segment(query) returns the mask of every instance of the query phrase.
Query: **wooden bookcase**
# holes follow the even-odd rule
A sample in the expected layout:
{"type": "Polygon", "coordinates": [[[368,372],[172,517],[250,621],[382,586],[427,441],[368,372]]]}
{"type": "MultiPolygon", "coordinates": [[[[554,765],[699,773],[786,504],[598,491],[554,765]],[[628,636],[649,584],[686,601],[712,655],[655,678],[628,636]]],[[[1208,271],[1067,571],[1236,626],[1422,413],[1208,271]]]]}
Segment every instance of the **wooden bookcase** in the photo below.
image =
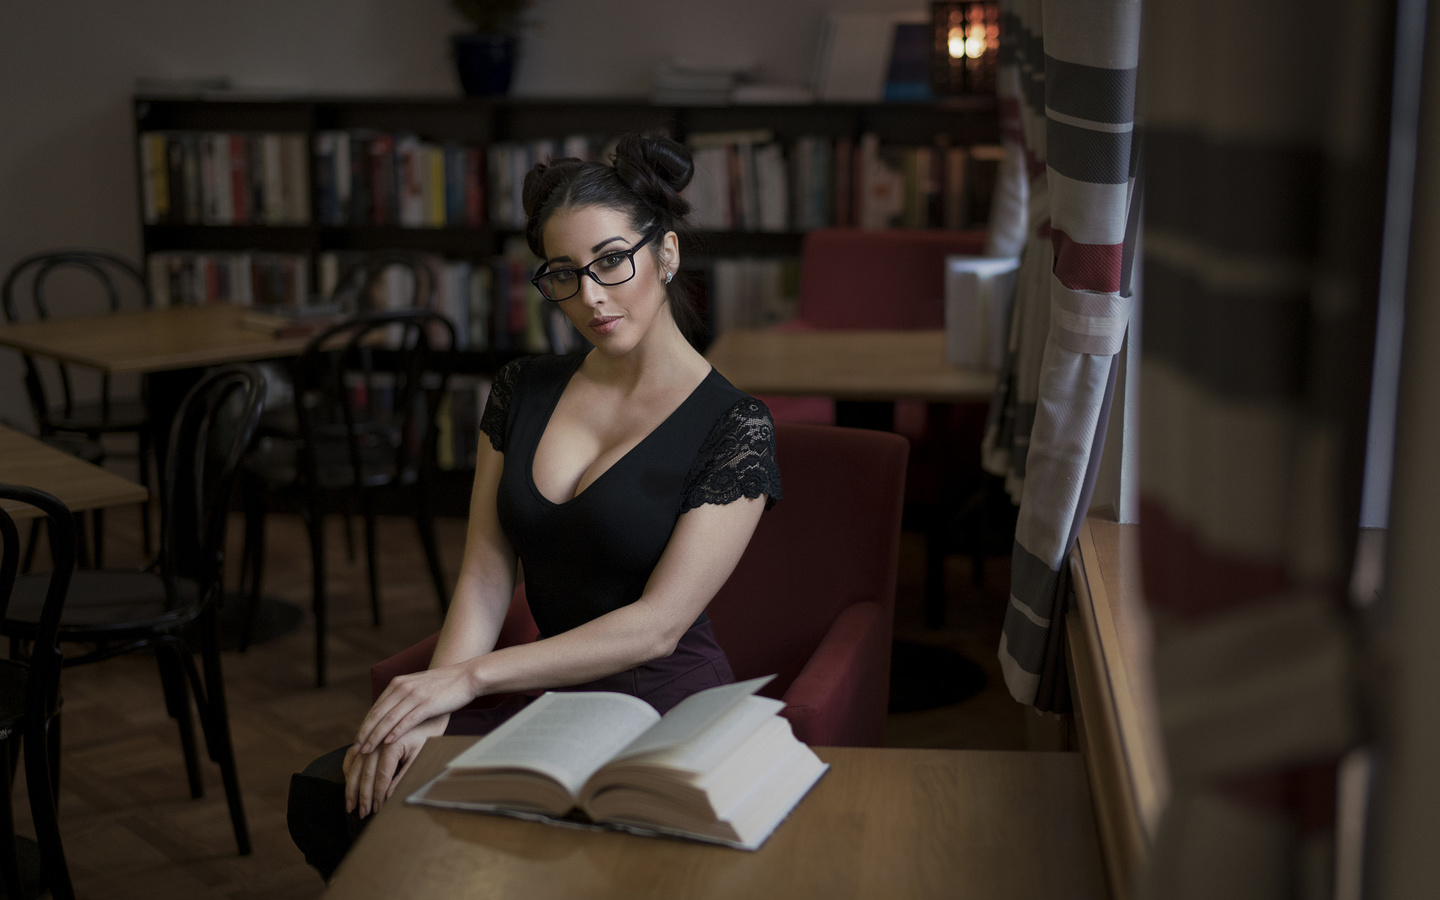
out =
{"type": "MultiPolygon", "coordinates": [[[[561,141],[568,135],[614,136],[630,131],[663,132],[683,142],[694,135],[766,131],[785,149],[809,137],[857,146],[863,135],[872,134],[886,146],[994,146],[999,140],[997,105],[993,96],[959,97],[921,103],[825,103],[790,105],[667,106],[626,99],[562,99],[323,96],[248,97],[222,93],[191,96],[138,96],[132,101],[136,148],[146,135],[286,134],[302,145],[309,181],[300,211],[282,224],[203,224],[200,218],[156,217],[152,203],[141,202],[144,258],[167,253],[286,253],[311,262],[305,275],[311,297],[321,289],[315,261],[325,254],[399,249],[418,251],[479,265],[496,258],[520,232],[516,227],[478,224],[415,227],[387,224],[323,224],[316,187],[317,138],[332,132],[407,134],[428,142],[450,142],[478,148],[546,140],[561,141]]],[[[713,230],[699,232],[684,250],[685,267],[704,307],[717,262],[728,257],[798,258],[804,230],[713,230]]],[[[972,165],[966,179],[967,225],[984,225],[994,164],[972,165]]],[[[487,346],[456,354],[456,371],[484,376],[524,349],[487,346]]],[[[136,150],[136,193],[146,201],[147,156],[136,150]]]]}

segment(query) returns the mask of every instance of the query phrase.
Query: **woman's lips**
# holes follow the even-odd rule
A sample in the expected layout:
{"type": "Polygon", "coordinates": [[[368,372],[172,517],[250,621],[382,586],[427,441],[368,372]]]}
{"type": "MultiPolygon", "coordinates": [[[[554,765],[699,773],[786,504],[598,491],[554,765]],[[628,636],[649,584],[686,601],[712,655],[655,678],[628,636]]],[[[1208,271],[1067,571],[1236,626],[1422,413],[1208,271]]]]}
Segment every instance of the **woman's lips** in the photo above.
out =
{"type": "Polygon", "coordinates": [[[600,335],[607,335],[613,331],[617,327],[621,317],[615,316],[597,316],[588,323],[590,330],[600,335]]]}

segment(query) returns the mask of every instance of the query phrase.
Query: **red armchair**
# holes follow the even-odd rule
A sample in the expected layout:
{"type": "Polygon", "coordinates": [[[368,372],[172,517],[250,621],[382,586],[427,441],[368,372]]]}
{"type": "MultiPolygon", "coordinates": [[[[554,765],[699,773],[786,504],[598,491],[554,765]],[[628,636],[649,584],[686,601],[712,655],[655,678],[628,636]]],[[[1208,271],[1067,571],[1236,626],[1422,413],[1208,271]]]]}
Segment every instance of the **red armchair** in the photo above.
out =
{"type": "MultiPolygon", "coordinates": [[[[777,453],[783,473],[784,499],[763,517],[739,565],[706,610],[738,680],[774,673],[777,677],[762,692],[787,702],[784,712],[799,739],[812,745],[879,746],[888,702],[891,642],[907,452],[905,439],[889,433],[795,423],[778,423],[777,453]]],[[[376,697],[394,676],[427,666],[436,640],[434,635],[371,668],[372,692],[376,697]]],[[[501,635],[504,643],[533,640],[536,632],[521,590],[517,591],[501,635]]]]}

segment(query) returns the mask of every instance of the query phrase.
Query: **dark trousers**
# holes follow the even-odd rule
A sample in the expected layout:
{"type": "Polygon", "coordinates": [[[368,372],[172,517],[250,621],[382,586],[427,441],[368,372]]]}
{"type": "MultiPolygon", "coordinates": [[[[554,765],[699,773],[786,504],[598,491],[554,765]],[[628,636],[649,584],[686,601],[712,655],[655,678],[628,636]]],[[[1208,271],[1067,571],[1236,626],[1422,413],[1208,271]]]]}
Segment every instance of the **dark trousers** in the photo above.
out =
{"type": "Polygon", "coordinates": [[[360,818],[357,812],[345,810],[343,761],[349,744],[317,758],[301,773],[292,775],[287,803],[287,822],[290,834],[310,865],[317,869],[327,882],[369,820],[360,818]]]}

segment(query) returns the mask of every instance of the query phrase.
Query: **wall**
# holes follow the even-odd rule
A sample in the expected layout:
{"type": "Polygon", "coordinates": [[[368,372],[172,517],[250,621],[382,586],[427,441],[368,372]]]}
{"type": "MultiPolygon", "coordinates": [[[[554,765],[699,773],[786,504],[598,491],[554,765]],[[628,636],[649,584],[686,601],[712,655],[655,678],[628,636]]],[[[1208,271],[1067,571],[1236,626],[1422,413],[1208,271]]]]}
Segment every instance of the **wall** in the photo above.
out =
{"type": "MultiPolygon", "coordinates": [[[[60,245],[95,245],[137,256],[140,248],[130,102],[135,79],[228,76],[237,87],[322,93],[458,93],[444,42],[464,25],[444,0],[252,0],[242,3],[207,0],[139,0],[127,3],[80,0],[63,3],[0,3],[0,172],[0,265],[6,268],[25,253],[60,245]]],[[[762,0],[677,0],[665,4],[648,0],[536,0],[514,89],[517,95],[642,95],[655,61],[681,57],[701,64],[745,64],[772,80],[804,82],[810,71],[823,10],[924,10],[914,0],[789,0],[781,4],[762,0]]],[[[18,363],[10,352],[0,352],[0,420],[30,424],[18,387],[18,363]]]]}

